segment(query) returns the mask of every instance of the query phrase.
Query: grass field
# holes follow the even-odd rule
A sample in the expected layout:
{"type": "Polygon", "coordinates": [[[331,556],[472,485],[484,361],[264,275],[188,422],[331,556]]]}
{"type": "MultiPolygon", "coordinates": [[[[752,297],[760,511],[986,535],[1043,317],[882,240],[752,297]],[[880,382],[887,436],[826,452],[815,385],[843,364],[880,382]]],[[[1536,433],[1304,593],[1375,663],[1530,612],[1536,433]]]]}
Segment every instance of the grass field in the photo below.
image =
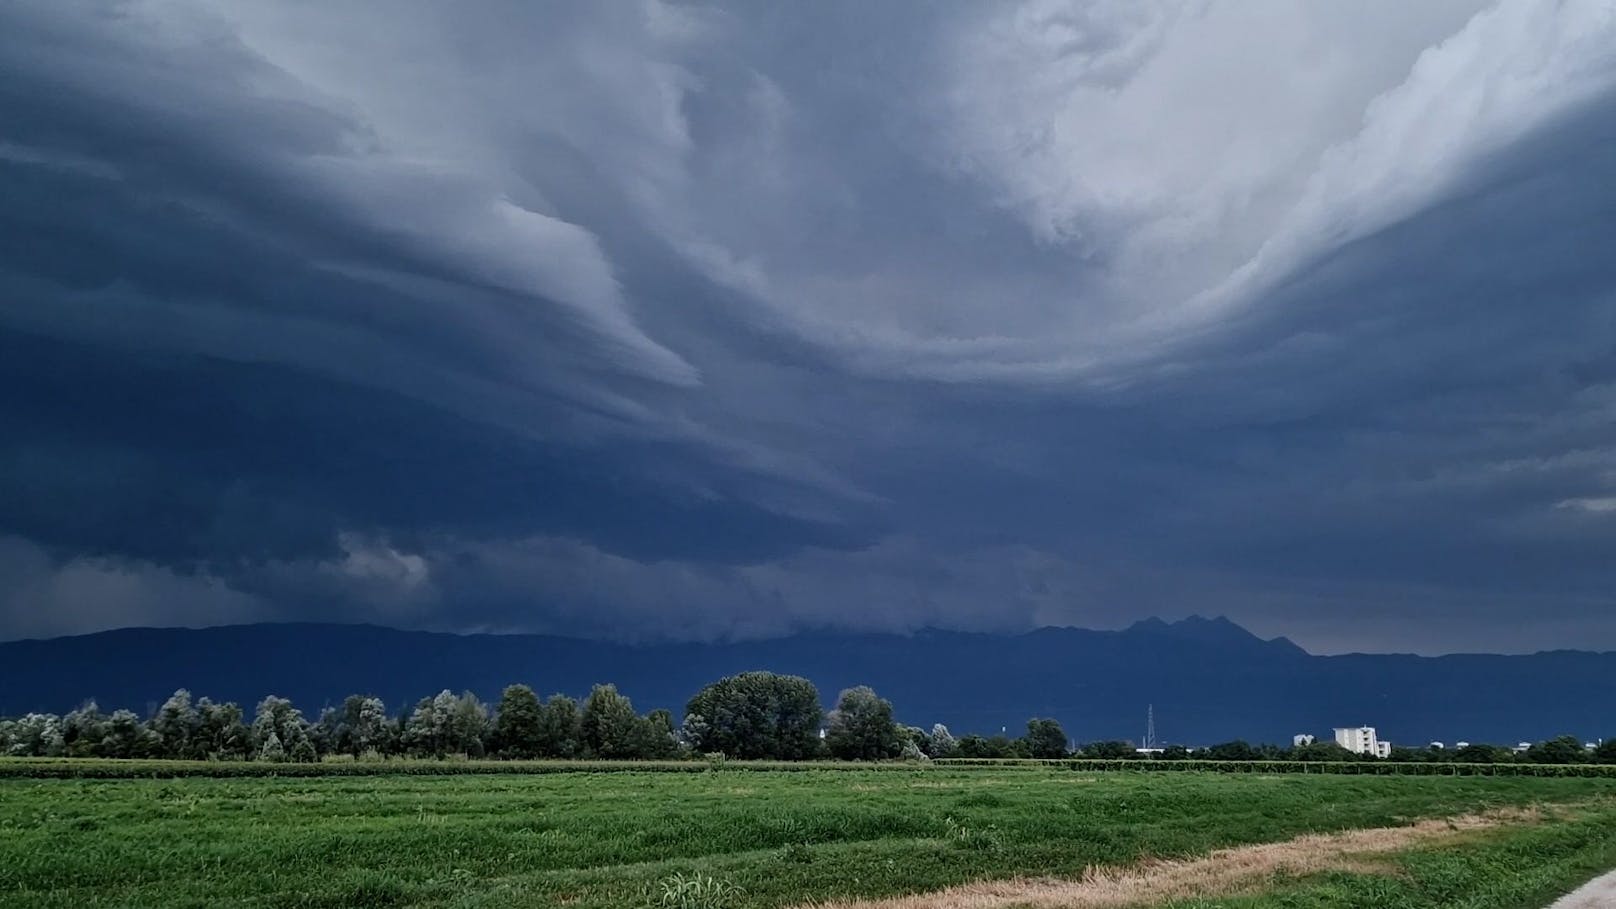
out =
{"type": "Polygon", "coordinates": [[[717,898],[668,905],[741,909],[924,892],[981,878],[1079,877],[1091,866],[1131,867],[1149,859],[1193,857],[1221,847],[1281,841],[1306,833],[1407,825],[1412,819],[1472,814],[1511,806],[1550,805],[1543,818],[1416,843],[1372,867],[1269,880],[1265,893],[1232,898],[1179,900],[1177,907],[1426,906],[1520,909],[1616,860],[1616,780],[1134,773],[1092,774],[1045,768],[931,768],[512,774],[498,775],[116,780],[0,779],[0,906],[57,907],[104,906],[522,906],[659,907],[666,892],[697,875],[728,885],[717,898]],[[1383,890],[1395,901],[1352,901],[1383,890]],[[1468,902],[1443,901],[1455,890],[1478,897],[1468,902]]]}

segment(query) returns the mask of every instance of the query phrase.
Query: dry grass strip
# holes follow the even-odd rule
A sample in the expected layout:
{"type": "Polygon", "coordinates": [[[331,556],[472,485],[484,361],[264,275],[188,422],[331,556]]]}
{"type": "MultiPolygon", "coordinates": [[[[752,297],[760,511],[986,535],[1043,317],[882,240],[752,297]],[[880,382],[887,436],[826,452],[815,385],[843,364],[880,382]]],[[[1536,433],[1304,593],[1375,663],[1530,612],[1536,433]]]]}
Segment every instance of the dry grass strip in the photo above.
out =
{"type": "Polygon", "coordinates": [[[1278,874],[1305,875],[1329,871],[1384,871],[1384,855],[1509,823],[1531,823],[1542,819],[1538,809],[1510,809],[1446,819],[1422,820],[1409,825],[1308,835],[1287,841],[1222,849],[1199,858],[1182,860],[1154,860],[1132,867],[1090,869],[1079,879],[1025,878],[970,883],[928,893],[887,899],[824,902],[805,904],[797,909],[1114,909],[1192,897],[1227,895],[1246,890],[1278,874]]]}

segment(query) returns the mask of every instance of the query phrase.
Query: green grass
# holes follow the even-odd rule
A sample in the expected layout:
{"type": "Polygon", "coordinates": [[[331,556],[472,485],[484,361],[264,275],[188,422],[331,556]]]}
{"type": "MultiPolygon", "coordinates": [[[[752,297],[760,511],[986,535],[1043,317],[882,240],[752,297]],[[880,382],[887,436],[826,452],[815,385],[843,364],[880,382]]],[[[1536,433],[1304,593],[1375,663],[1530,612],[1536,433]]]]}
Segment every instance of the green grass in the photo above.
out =
{"type": "Polygon", "coordinates": [[[1502,828],[1436,848],[1420,849],[1397,856],[1389,873],[1372,875],[1336,873],[1306,880],[1274,882],[1265,892],[1236,898],[1187,900],[1168,904],[1167,909],[1360,909],[1367,906],[1413,909],[1541,909],[1581,883],[1616,866],[1616,809],[1608,808],[1582,812],[1572,819],[1534,826],[1502,828]]]}
{"type": "MultiPolygon", "coordinates": [[[[1222,846],[1518,804],[1579,802],[1616,796],[1616,781],[1588,779],[1134,773],[1089,775],[1051,768],[755,769],[673,773],[638,770],[526,774],[147,779],[0,779],[0,906],[38,907],[240,905],[266,907],[421,906],[725,907],[776,907],[810,899],[915,892],[985,876],[1081,874],[1086,866],[1201,853],[1222,846]]],[[[1543,855],[1606,858],[1581,822],[1529,830],[1543,855]]],[[[1306,881],[1291,888],[1345,886],[1342,881],[1306,881]]],[[[1410,867],[1446,860],[1409,856],[1410,867]]],[[[1314,905],[1304,902],[1220,906],[1314,905]]]]}

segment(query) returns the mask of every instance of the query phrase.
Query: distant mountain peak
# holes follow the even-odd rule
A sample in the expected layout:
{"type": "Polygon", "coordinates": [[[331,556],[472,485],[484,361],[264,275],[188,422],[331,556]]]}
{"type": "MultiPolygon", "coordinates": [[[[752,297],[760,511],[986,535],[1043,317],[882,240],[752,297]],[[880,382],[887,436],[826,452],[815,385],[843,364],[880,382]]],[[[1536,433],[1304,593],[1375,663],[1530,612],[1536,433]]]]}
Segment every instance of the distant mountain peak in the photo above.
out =
{"type": "Polygon", "coordinates": [[[1195,614],[1170,622],[1155,616],[1138,621],[1129,626],[1128,631],[1169,632],[1182,636],[1216,636],[1227,639],[1233,636],[1244,638],[1257,638],[1251,632],[1224,616],[1206,617],[1195,614]]]}
{"type": "Polygon", "coordinates": [[[1269,640],[1262,639],[1244,627],[1222,615],[1206,617],[1196,613],[1170,623],[1156,616],[1137,621],[1126,629],[1126,633],[1165,636],[1180,640],[1220,646],[1239,646],[1264,645],[1305,654],[1305,651],[1287,638],[1279,637],[1269,640]]]}

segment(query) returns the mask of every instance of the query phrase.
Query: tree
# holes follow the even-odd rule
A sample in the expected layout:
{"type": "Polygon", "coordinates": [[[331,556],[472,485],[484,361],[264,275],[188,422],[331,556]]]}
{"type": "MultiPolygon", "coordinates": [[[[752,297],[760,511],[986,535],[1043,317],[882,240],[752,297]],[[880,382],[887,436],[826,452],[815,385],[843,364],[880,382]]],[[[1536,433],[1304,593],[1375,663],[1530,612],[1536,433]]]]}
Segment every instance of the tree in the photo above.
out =
{"type": "Polygon", "coordinates": [[[1512,756],[1508,750],[1493,745],[1474,743],[1454,751],[1453,760],[1460,763],[1499,763],[1511,761],[1512,756]]]}
{"type": "Polygon", "coordinates": [[[706,686],[687,703],[683,728],[690,745],[700,752],[720,752],[732,758],[798,760],[812,756],[818,750],[818,731],[823,715],[817,688],[805,678],[762,672],[749,672],[727,677],[706,686]]]}
{"type": "Polygon", "coordinates": [[[631,757],[648,760],[661,760],[675,758],[679,752],[679,743],[676,737],[671,713],[664,709],[658,709],[637,720],[630,745],[631,757]]]}
{"type": "Polygon", "coordinates": [[[68,757],[106,757],[107,719],[99,709],[95,701],[89,700],[63,718],[64,746],[68,757]]]}
{"type": "Polygon", "coordinates": [[[583,738],[581,716],[578,704],[573,698],[560,694],[554,694],[547,699],[541,717],[539,742],[539,757],[568,759],[579,757],[583,751],[583,738]]]}
{"type": "Polygon", "coordinates": [[[120,709],[111,714],[106,723],[106,736],[103,740],[101,756],[119,758],[146,758],[158,756],[161,752],[161,744],[157,735],[143,724],[137,715],[127,709],[120,709]]]}
{"type": "Polygon", "coordinates": [[[932,728],[927,740],[926,752],[932,759],[952,757],[959,746],[946,725],[937,722],[932,728]]]}
{"type": "MultiPolygon", "coordinates": [[[[1051,759],[1065,757],[1068,751],[1068,737],[1057,720],[1045,718],[1035,718],[1028,721],[1027,732],[1023,738],[1023,749],[1028,756],[1034,758],[1051,759]]],[[[1130,747],[1127,752],[1133,752],[1130,747]]]]}
{"type": "Polygon", "coordinates": [[[543,732],[543,708],[535,692],[528,685],[515,684],[505,687],[497,708],[494,732],[495,747],[502,756],[510,758],[531,759],[541,756],[543,732]]]}
{"type": "Polygon", "coordinates": [[[1606,739],[1601,741],[1592,753],[1592,759],[1599,763],[1616,763],[1616,739],[1606,739]]]}
{"type": "Polygon", "coordinates": [[[584,704],[581,719],[582,741],[587,754],[593,757],[609,759],[635,757],[639,719],[630,700],[610,684],[596,684],[584,704]]]}
{"type": "Polygon", "coordinates": [[[200,716],[192,703],[190,692],[182,687],[168,698],[153,717],[149,725],[159,741],[160,754],[165,758],[194,759],[206,756],[196,739],[200,726],[200,716]]]}
{"type": "Polygon", "coordinates": [[[1525,756],[1529,762],[1545,764],[1571,764],[1588,760],[1588,754],[1581,741],[1573,736],[1566,735],[1535,744],[1528,749],[1525,756]]]}
{"type": "Polygon", "coordinates": [[[1134,747],[1130,742],[1118,740],[1109,740],[1105,741],[1087,743],[1080,750],[1082,757],[1089,759],[1100,759],[1113,760],[1131,758],[1137,756],[1134,747]]]}
{"type": "Polygon", "coordinates": [[[1213,760],[1248,761],[1258,760],[1261,756],[1259,751],[1243,740],[1237,740],[1229,742],[1217,744],[1207,749],[1207,757],[1213,760]]]}
{"type": "Polygon", "coordinates": [[[0,754],[18,757],[59,757],[65,753],[65,747],[62,720],[54,714],[30,713],[18,719],[0,722],[0,754]]]}
{"type": "Polygon", "coordinates": [[[465,691],[456,699],[453,709],[451,727],[454,750],[458,753],[463,753],[472,758],[481,758],[486,754],[485,741],[489,733],[490,721],[488,708],[471,692],[465,691]]]}
{"type": "Polygon", "coordinates": [[[280,762],[286,760],[287,753],[278,734],[273,728],[269,728],[267,732],[262,736],[260,748],[258,752],[257,759],[261,761],[272,762],[280,762]]]}
{"type": "Polygon", "coordinates": [[[1295,747],[1291,756],[1296,760],[1312,762],[1348,762],[1357,760],[1359,757],[1332,740],[1328,742],[1315,742],[1295,747]]]}
{"type": "Polygon", "coordinates": [[[298,742],[290,752],[288,756],[293,762],[302,763],[313,763],[318,761],[318,754],[310,738],[306,737],[298,742]]]}
{"type": "Polygon", "coordinates": [[[1002,734],[987,738],[972,734],[959,739],[954,756],[965,758],[976,758],[999,759],[1018,756],[1017,749],[1018,744],[1002,734]]]}
{"type": "Polygon", "coordinates": [[[891,703],[881,698],[866,685],[842,691],[836,707],[829,715],[825,742],[833,756],[846,760],[882,760],[898,757],[901,743],[891,703]]]}
{"type": "Polygon", "coordinates": [[[267,749],[272,753],[278,750],[284,759],[296,752],[300,743],[308,739],[307,724],[299,710],[295,708],[289,700],[271,695],[264,698],[257,706],[252,726],[252,736],[259,746],[260,759],[270,760],[262,756],[267,749]],[[271,749],[266,747],[273,736],[277,748],[271,749]]]}
{"type": "Polygon", "coordinates": [[[487,724],[487,710],[470,691],[457,697],[446,688],[435,696],[420,701],[405,723],[402,735],[404,747],[417,756],[443,757],[452,754],[463,754],[473,757],[481,756],[484,750],[482,740],[487,724]]]}
{"type": "Polygon", "coordinates": [[[252,754],[252,734],[243,722],[244,716],[241,707],[233,702],[216,704],[204,697],[197,701],[198,726],[195,738],[198,748],[205,757],[226,760],[244,760],[252,754]]]}
{"type": "Polygon", "coordinates": [[[385,705],[381,699],[373,696],[349,695],[331,718],[332,725],[327,746],[330,751],[350,754],[356,758],[367,753],[383,753],[388,752],[392,736],[385,705]]]}

